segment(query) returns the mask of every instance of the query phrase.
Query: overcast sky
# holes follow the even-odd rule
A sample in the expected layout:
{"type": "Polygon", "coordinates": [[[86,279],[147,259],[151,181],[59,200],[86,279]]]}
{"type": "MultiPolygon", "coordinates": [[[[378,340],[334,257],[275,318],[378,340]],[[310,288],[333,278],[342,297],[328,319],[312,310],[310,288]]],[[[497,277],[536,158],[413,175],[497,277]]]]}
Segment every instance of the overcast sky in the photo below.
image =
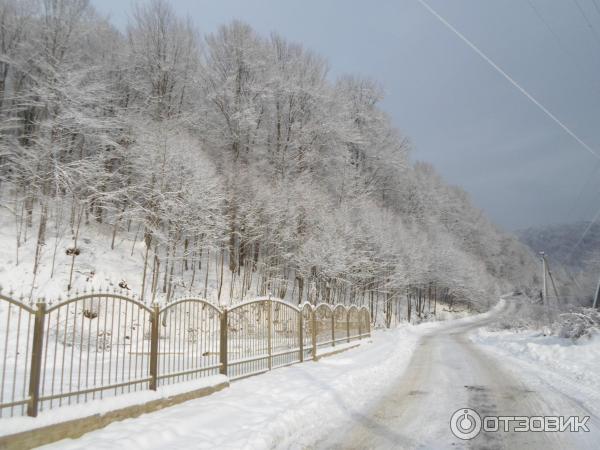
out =
{"type": "MultiPolygon", "coordinates": [[[[189,15],[203,33],[214,32],[220,25],[235,19],[244,20],[263,35],[276,31],[291,40],[297,41],[328,58],[331,78],[347,73],[366,76],[380,82],[387,95],[382,107],[392,116],[395,125],[413,142],[412,159],[431,162],[448,182],[463,187],[492,220],[509,230],[536,225],[591,219],[600,206],[600,161],[585,150],[426,10],[415,0],[308,0],[296,1],[274,0],[171,0],[174,9],[182,15],[189,15]]],[[[474,43],[596,151],[600,155],[600,0],[428,0],[429,4],[474,43]]],[[[113,23],[124,30],[132,4],[126,0],[91,0],[99,11],[110,16],[113,23]]]]}

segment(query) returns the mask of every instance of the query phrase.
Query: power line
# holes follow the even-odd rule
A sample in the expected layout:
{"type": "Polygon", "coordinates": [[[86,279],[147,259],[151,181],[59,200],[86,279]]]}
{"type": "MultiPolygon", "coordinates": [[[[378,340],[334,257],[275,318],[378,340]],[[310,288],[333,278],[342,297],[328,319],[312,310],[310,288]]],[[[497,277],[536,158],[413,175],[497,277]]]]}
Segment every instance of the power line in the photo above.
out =
{"type": "Polygon", "coordinates": [[[597,2],[597,0],[592,0],[594,6],[599,15],[600,15],[600,7],[597,2]]]}
{"type": "MultiPolygon", "coordinates": [[[[586,71],[575,55],[565,43],[558,33],[554,29],[538,8],[534,3],[534,0],[526,0],[534,13],[553,37],[563,52],[569,56],[574,64],[578,67],[581,72],[586,71]]],[[[568,217],[572,217],[573,214],[579,203],[584,191],[586,191],[591,181],[594,177],[600,167],[600,161],[598,161],[579,190],[576,199],[572,204],[569,212],[568,217]]],[[[598,6],[595,2],[594,4],[600,15],[600,10],[598,6]]],[[[594,91],[598,93],[596,88],[594,91]]]]}
{"type": "Polygon", "coordinates": [[[577,64],[578,61],[563,42],[559,35],[555,31],[534,4],[532,0],[526,0],[535,14],[538,18],[545,26],[552,35],[559,45],[564,52],[568,54],[574,59],[577,64]]]}
{"type": "Polygon", "coordinates": [[[538,8],[534,3],[533,0],[527,0],[529,5],[537,17],[543,24],[548,31],[553,37],[562,51],[570,57],[573,63],[577,66],[580,71],[585,72],[584,68],[579,60],[572,51],[568,47],[560,36],[546,19],[538,8]]]}
{"type": "Polygon", "coordinates": [[[567,126],[562,122],[517,82],[501,68],[489,57],[473,43],[455,28],[439,14],[424,0],[416,0],[444,25],[465,43],[483,59],[524,95],[575,140],[587,151],[600,160],[600,155],[581,139],[567,126]]]}
{"type": "Polygon", "coordinates": [[[592,25],[580,4],[579,4],[578,0],[573,0],[577,8],[582,16],[588,27],[594,36],[596,40],[600,43],[600,38],[597,33],[595,29],[592,25]]]}
{"type": "MultiPolygon", "coordinates": [[[[424,0],[417,0],[420,4],[466,44],[491,66],[541,110],[564,130],[568,134],[574,139],[586,150],[600,160],[600,155],[581,139],[567,126],[563,123],[509,75],[503,70],[489,57],[472,42],[461,33],[438,13],[424,0]]],[[[575,249],[579,246],[591,228],[600,216],[600,208],[588,226],[575,246],[571,249],[570,258],[575,249]]]]}
{"type": "Polygon", "coordinates": [[[584,192],[587,190],[590,183],[595,176],[597,172],[600,167],[600,161],[598,161],[591,171],[583,184],[582,184],[580,189],[577,194],[576,198],[572,204],[567,216],[572,217],[575,211],[584,192]]]}
{"type": "Polygon", "coordinates": [[[600,210],[599,208],[595,215],[591,222],[590,222],[584,231],[582,235],[576,244],[574,245],[569,254],[567,260],[570,260],[574,252],[579,246],[583,241],[585,237],[592,227],[596,222],[600,216],[600,210]]]}

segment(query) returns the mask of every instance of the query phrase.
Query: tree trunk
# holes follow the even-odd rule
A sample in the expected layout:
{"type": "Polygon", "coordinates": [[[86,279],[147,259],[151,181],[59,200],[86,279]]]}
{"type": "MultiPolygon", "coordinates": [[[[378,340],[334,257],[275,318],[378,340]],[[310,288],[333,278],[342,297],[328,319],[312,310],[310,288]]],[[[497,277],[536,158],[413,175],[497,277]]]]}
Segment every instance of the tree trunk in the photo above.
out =
{"type": "Polygon", "coordinates": [[[70,291],[72,286],[72,279],[75,259],[77,246],[78,236],[79,234],[82,217],[86,209],[83,204],[80,209],[80,213],[78,218],[75,232],[74,243],[74,247],[72,255],[71,265],[70,270],[69,281],[67,289],[70,291]]]}
{"type": "Polygon", "coordinates": [[[146,281],[148,260],[149,250],[152,243],[152,234],[146,227],[144,234],[144,242],[146,246],[144,261],[143,273],[142,284],[141,289],[140,300],[143,301],[145,292],[145,285],[146,281]]]}
{"type": "Polygon", "coordinates": [[[38,230],[38,234],[35,254],[34,261],[33,275],[32,288],[31,292],[33,292],[35,284],[35,281],[39,266],[42,252],[42,249],[45,244],[45,239],[47,220],[47,207],[45,201],[41,206],[41,212],[38,230]]]}
{"type": "Polygon", "coordinates": [[[208,275],[209,277],[210,250],[211,249],[207,248],[207,256],[206,271],[204,289],[204,299],[207,299],[208,275]]]}

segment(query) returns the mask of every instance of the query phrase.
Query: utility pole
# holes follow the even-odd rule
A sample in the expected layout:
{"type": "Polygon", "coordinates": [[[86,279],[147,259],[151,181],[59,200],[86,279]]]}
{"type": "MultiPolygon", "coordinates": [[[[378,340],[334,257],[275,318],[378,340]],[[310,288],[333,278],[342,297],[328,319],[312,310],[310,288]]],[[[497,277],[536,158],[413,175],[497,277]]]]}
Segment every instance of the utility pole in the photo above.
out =
{"type": "MultiPolygon", "coordinates": [[[[546,268],[547,273],[550,278],[551,283],[552,285],[556,300],[556,307],[558,308],[560,303],[560,299],[558,291],[555,283],[554,278],[550,269],[550,267],[547,260],[546,259],[545,254],[543,257],[545,262],[546,268]]],[[[546,294],[547,296],[547,291],[546,294]]]]}
{"type": "Polygon", "coordinates": [[[542,303],[545,304],[547,303],[548,294],[547,289],[547,272],[546,265],[545,254],[542,250],[540,253],[542,266],[542,284],[543,282],[542,291],[542,303]]]}
{"type": "Polygon", "coordinates": [[[600,304],[600,280],[599,280],[596,291],[594,299],[593,308],[597,308],[600,307],[599,302],[600,304]]]}

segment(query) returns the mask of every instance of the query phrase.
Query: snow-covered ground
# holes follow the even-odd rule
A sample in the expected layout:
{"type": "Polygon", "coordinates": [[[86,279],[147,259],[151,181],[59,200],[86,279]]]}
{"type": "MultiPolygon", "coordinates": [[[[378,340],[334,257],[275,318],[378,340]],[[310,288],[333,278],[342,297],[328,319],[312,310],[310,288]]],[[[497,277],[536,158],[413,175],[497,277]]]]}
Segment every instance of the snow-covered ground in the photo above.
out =
{"type": "Polygon", "coordinates": [[[425,324],[421,326],[407,325],[393,330],[375,331],[371,340],[357,348],[328,358],[275,370],[266,374],[233,383],[230,388],[207,397],[132,419],[112,424],[105,428],[85,435],[78,440],[66,440],[51,444],[46,448],[67,449],[93,448],[100,449],[120,447],[129,449],[200,448],[270,448],[276,445],[283,448],[307,446],[324,433],[333,431],[350,416],[358,414],[372,402],[376,401],[393,379],[401,374],[408,362],[420,336],[438,324],[425,324]]]}
{"type": "MultiPolygon", "coordinates": [[[[12,291],[14,297],[22,296],[35,302],[40,298],[44,298],[48,301],[55,301],[66,296],[69,282],[72,256],[67,255],[66,250],[74,245],[68,222],[68,213],[64,213],[66,218],[59,222],[51,217],[49,221],[45,244],[41,248],[39,269],[34,278],[33,264],[37,241],[35,234],[38,220],[34,213],[34,227],[22,231],[27,233],[27,240],[22,240],[17,250],[15,235],[15,218],[5,210],[0,208],[0,286],[5,294],[12,291]]],[[[131,293],[138,295],[141,293],[145,248],[138,225],[133,225],[129,231],[120,230],[115,239],[114,249],[110,249],[112,228],[109,224],[99,224],[92,221],[88,224],[82,224],[77,241],[77,247],[81,252],[75,259],[71,293],[102,289],[119,289],[119,283],[125,280],[131,293]]],[[[209,301],[217,303],[217,284],[215,265],[215,252],[203,259],[202,270],[196,271],[192,285],[192,269],[180,274],[179,264],[174,275],[177,281],[174,298],[186,295],[204,297],[204,280],[208,281],[206,296],[209,301]],[[208,267],[208,279],[205,275],[208,267]]],[[[224,275],[223,290],[229,292],[230,274],[226,269],[224,275]]],[[[165,296],[159,288],[155,299],[160,300],[165,296]]],[[[146,299],[150,296],[148,282],[146,282],[146,299]]],[[[222,294],[220,303],[226,303],[226,295],[222,294]]],[[[253,290],[250,295],[256,296],[253,290]]]]}
{"type": "MultiPolygon", "coordinates": [[[[6,292],[13,290],[16,296],[32,297],[34,301],[41,297],[53,300],[66,295],[71,261],[72,257],[66,254],[66,249],[74,245],[70,237],[64,230],[68,224],[63,224],[57,234],[55,221],[51,221],[46,242],[42,248],[40,267],[33,285],[33,264],[36,244],[35,228],[28,230],[29,235],[26,242],[22,242],[17,254],[14,219],[3,210],[0,214],[0,284],[6,292]],[[54,271],[52,271],[52,262],[54,258],[54,271]],[[62,233],[69,236],[63,238],[62,233]]],[[[98,239],[98,235],[109,233],[108,226],[104,227],[92,225],[83,228],[77,244],[81,249],[81,254],[77,257],[73,273],[73,291],[87,289],[116,287],[118,282],[123,279],[127,280],[136,289],[143,260],[142,247],[138,241],[131,256],[134,233],[122,234],[116,242],[116,249],[112,252],[104,240],[98,239]]]]}
{"type": "Polygon", "coordinates": [[[21,416],[2,418],[0,436],[10,435],[63,422],[70,421],[95,415],[108,413],[108,412],[124,408],[170,397],[208,387],[213,387],[228,382],[228,378],[224,375],[214,375],[189,381],[159,387],[156,391],[144,390],[91,401],[84,403],[63,406],[50,410],[41,411],[36,418],[21,416]]]}
{"type": "Polygon", "coordinates": [[[473,341],[484,346],[489,349],[523,361],[535,364],[541,368],[566,377],[580,384],[594,388],[600,391],[600,378],[597,372],[600,362],[600,335],[590,339],[574,340],[552,336],[545,336],[539,332],[523,332],[515,333],[510,331],[494,332],[480,329],[472,337],[473,341]]]}
{"type": "Polygon", "coordinates": [[[547,336],[538,331],[524,331],[516,332],[507,330],[499,331],[492,331],[480,328],[470,336],[471,340],[486,350],[500,357],[505,361],[509,361],[511,366],[523,376],[536,379],[572,396],[589,408],[600,413],[600,379],[598,375],[600,368],[600,336],[575,340],[553,336],[547,336]]]}

